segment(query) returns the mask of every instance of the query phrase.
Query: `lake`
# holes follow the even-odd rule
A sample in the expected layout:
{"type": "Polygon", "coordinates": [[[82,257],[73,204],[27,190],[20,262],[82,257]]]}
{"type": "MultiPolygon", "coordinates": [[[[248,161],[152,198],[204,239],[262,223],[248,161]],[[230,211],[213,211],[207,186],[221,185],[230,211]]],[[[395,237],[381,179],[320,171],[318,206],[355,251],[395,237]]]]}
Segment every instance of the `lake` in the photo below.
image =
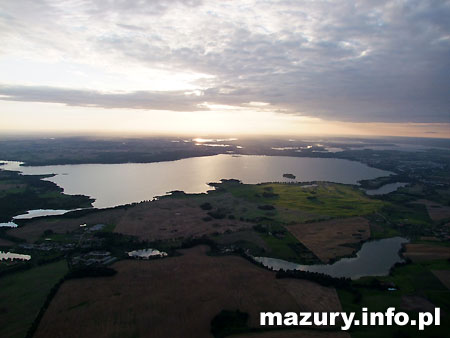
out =
{"type": "Polygon", "coordinates": [[[365,190],[366,194],[369,195],[381,195],[390,193],[396,191],[398,188],[403,187],[407,185],[407,183],[395,182],[397,183],[392,183],[386,184],[377,189],[365,190]]]}
{"type": "Polygon", "coordinates": [[[239,156],[222,154],[213,156],[191,158],[174,161],[151,163],[97,164],[62,165],[31,167],[19,166],[21,162],[8,162],[0,168],[11,170],[17,170],[25,174],[57,174],[45,180],[51,181],[62,187],[67,194],[82,194],[95,198],[94,207],[103,208],[149,200],[175,190],[181,190],[187,193],[202,193],[212,189],[207,183],[234,178],[246,183],[254,184],[263,182],[324,181],[351,184],[356,184],[360,180],[390,175],[390,172],[370,167],[362,163],[340,159],[273,156],[261,156],[245,155],[239,156]],[[282,177],[286,172],[296,176],[296,180],[282,177]]]}
{"type": "Polygon", "coordinates": [[[277,270],[283,269],[286,270],[297,270],[322,273],[334,277],[345,277],[355,279],[366,276],[383,276],[388,275],[391,267],[398,262],[403,262],[403,260],[399,255],[399,251],[403,243],[408,243],[407,239],[400,237],[394,237],[385,239],[367,242],[363,244],[361,248],[357,253],[356,257],[347,258],[343,258],[332,264],[302,265],[278,259],[266,257],[255,257],[255,260],[261,263],[265,266],[277,270]]]}

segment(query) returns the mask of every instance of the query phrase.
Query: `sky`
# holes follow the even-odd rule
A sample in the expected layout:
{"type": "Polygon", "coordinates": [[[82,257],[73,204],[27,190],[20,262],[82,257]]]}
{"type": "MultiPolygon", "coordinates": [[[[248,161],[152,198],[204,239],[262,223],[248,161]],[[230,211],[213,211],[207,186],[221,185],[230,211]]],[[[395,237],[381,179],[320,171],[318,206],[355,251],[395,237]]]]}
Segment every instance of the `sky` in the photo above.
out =
{"type": "Polygon", "coordinates": [[[253,134],[278,135],[376,135],[450,137],[450,1],[406,0],[318,1],[288,0],[226,0],[220,1],[184,0],[1,0],[0,8],[0,133],[50,132],[227,135],[253,134]]]}

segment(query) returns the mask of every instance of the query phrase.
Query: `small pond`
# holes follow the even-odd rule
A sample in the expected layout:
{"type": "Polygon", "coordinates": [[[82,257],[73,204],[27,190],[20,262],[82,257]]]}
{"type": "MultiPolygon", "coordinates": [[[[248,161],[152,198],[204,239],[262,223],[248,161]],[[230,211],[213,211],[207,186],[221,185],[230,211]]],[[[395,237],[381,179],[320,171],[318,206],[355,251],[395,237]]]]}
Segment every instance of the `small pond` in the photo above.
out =
{"type": "Polygon", "coordinates": [[[13,217],[13,219],[31,219],[36,217],[49,216],[61,215],[73,210],[65,210],[45,209],[37,209],[35,210],[30,210],[23,214],[19,215],[13,217]]]}
{"type": "Polygon", "coordinates": [[[166,252],[162,252],[158,250],[154,249],[143,249],[139,250],[135,250],[127,253],[129,257],[137,258],[148,259],[151,257],[163,257],[167,256],[167,253],[166,252]]]}
{"type": "Polygon", "coordinates": [[[30,255],[20,254],[15,253],[7,252],[0,251],[0,261],[5,260],[13,260],[17,259],[18,260],[30,260],[31,258],[31,256],[30,255]]]}
{"type": "Polygon", "coordinates": [[[2,223],[0,223],[0,227],[5,227],[14,228],[19,226],[15,223],[11,221],[10,222],[2,223]]]}
{"type": "Polygon", "coordinates": [[[377,189],[369,190],[365,190],[366,194],[369,195],[382,195],[390,193],[396,191],[398,188],[403,187],[407,185],[407,183],[403,183],[397,182],[396,183],[392,183],[384,185],[377,189]]]}

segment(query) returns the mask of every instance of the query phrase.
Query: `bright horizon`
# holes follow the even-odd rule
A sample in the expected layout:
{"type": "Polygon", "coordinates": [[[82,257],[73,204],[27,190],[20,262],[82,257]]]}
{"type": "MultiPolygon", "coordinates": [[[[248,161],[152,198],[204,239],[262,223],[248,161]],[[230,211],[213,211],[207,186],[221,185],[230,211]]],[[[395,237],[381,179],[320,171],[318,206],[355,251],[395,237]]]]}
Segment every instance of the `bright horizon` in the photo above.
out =
{"type": "Polygon", "coordinates": [[[145,1],[138,4],[120,0],[111,2],[87,1],[20,0],[0,3],[0,121],[0,134],[30,133],[160,135],[191,135],[392,136],[450,138],[450,26],[447,19],[450,14],[450,2],[414,1],[394,2],[390,1],[308,2],[243,0],[230,2],[202,1],[145,1]]]}

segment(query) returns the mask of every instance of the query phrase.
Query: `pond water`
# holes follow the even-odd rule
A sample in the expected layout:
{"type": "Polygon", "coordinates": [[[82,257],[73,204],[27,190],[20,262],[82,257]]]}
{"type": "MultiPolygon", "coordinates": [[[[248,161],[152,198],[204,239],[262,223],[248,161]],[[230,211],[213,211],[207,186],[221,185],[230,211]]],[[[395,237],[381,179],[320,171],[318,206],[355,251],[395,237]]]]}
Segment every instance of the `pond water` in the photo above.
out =
{"type": "Polygon", "coordinates": [[[234,178],[244,182],[253,184],[265,182],[290,182],[295,181],[282,176],[287,172],[296,176],[296,181],[328,181],[340,183],[354,184],[363,179],[370,179],[391,174],[390,172],[369,167],[362,163],[340,159],[273,156],[240,156],[223,154],[214,156],[190,158],[174,161],[151,163],[99,164],[64,165],[31,167],[20,166],[20,162],[8,162],[0,168],[20,171],[25,174],[56,174],[56,176],[45,179],[55,183],[64,189],[66,194],[82,194],[95,198],[94,207],[102,208],[149,200],[175,190],[181,190],[187,193],[200,193],[212,189],[207,183],[234,178]]]}
{"type": "Polygon", "coordinates": [[[325,149],[329,152],[335,153],[338,152],[344,151],[344,149],[343,148],[335,147],[326,147],[325,149]]]}
{"type": "Polygon", "coordinates": [[[11,221],[11,222],[0,223],[0,227],[7,227],[14,228],[19,226],[15,223],[11,221]]]}
{"type": "Polygon", "coordinates": [[[2,260],[6,260],[10,259],[15,260],[13,259],[24,260],[30,260],[31,258],[31,256],[30,255],[20,254],[8,252],[4,252],[0,251],[0,261],[2,260]]]}
{"type": "Polygon", "coordinates": [[[4,223],[0,223],[0,227],[12,227],[10,228],[18,227],[18,224],[15,223],[14,220],[19,219],[31,219],[36,217],[49,216],[61,215],[66,213],[70,211],[79,210],[81,209],[64,210],[46,209],[37,209],[35,210],[30,210],[23,214],[18,215],[13,217],[13,221],[8,222],[4,223]]]}
{"type": "Polygon", "coordinates": [[[167,253],[166,252],[162,252],[156,249],[143,249],[139,250],[135,250],[127,253],[129,257],[139,258],[148,259],[151,257],[163,257],[167,256],[167,253]]]}
{"type": "Polygon", "coordinates": [[[255,257],[255,260],[261,263],[265,266],[277,270],[283,269],[286,270],[297,270],[322,273],[335,277],[346,277],[356,279],[366,276],[381,276],[388,275],[390,269],[396,262],[403,262],[403,260],[399,255],[399,251],[403,243],[408,243],[407,239],[400,237],[391,238],[367,242],[363,244],[362,248],[357,253],[356,257],[348,258],[343,258],[332,264],[302,265],[278,259],[266,257],[255,257]]]}
{"type": "MultiPolygon", "coordinates": [[[[29,219],[37,217],[48,216],[61,215],[73,210],[63,210],[47,209],[37,209],[35,210],[30,210],[23,214],[13,217],[13,219],[29,219]]],[[[79,209],[74,209],[74,210],[78,210],[79,209]]]]}
{"type": "Polygon", "coordinates": [[[407,185],[407,183],[403,183],[397,182],[396,183],[392,183],[384,185],[377,189],[367,190],[365,190],[365,191],[367,195],[381,195],[390,193],[396,191],[398,188],[403,187],[407,185]]]}

